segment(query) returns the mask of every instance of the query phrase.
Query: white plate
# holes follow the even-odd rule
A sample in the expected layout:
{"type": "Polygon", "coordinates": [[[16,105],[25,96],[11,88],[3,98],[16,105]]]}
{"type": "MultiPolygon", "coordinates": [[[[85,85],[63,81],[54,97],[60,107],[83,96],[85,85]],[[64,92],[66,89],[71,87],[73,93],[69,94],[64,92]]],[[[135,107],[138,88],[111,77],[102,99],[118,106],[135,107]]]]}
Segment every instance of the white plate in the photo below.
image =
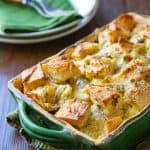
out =
{"type": "MultiPolygon", "coordinates": [[[[5,39],[6,37],[9,38],[19,38],[17,37],[24,38],[28,38],[32,37],[31,38],[40,36],[44,36],[56,33],[61,32],[64,30],[68,30],[68,28],[72,27],[80,23],[81,21],[84,22],[87,24],[88,22],[88,20],[87,18],[91,18],[91,14],[93,13],[94,9],[98,8],[97,7],[98,0],[82,0],[83,1],[77,0],[70,0],[70,1],[74,7],[79,13],[80,14],[84,17],[83,18],[82,20],[80,19],[74,21],[65,25],[61,26],[55,28],[42,31],[35,32],[21,33],[8,33],[0,32],[1,39],[0,37],[1,40],[3,36],[5,39]],[[87,21],[82,21],[83,20],[87,20],[87,21]],[[86,7],[82,7],[84,6],[86,5],[86,7]],[[88,3],[86,2],[88,1],[88,3]]],[[[89,20],[90,22],[90,19],[89,20]]]]}
{"type": "Polygon", "coordinates": [[[0,36],[0,42],[7,43],[23,44],[26,44],[35,43],[49,41],[57,39],[68,35],[71,34],[76,31],[85,26],[94,16],[98,7],[97,8],[98,4],[98,0],[95,0],[95,5],[90,15],[85,17],[77,23],[77,25],[70,28],[65,31],[59,32],[55,34],[47,34],[44,36],[35,37],[31,38],[27,37],[29,38],[26,37],[26,38],[17,37],[19,38],[15,37],[4,37],[0,36]]]}
{"type": "Polygon", "coordinates": [[[80,29],[86,25],[94,16],[98,7],[96,6],[98,6],[97,4],[91,13],[90,16],[86,17],[80,21],[77,25],[71,28],[70,29],[65,31],[65,32],[63,31],[56,34],[43,36],[42,37],[32,38],[11,38],[1,37],[0,35],[0,42],[6,43],[21,44],[26,44],[37,43],[41,42],[50,41],[66,36],[73,33],[74,32],[80,29]]]}

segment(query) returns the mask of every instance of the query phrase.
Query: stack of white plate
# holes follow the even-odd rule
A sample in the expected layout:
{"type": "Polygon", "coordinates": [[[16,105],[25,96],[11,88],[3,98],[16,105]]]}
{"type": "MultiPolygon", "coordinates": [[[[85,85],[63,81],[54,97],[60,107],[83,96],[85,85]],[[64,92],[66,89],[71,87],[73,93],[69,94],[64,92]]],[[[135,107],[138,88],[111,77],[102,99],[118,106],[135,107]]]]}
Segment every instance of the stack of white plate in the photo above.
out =
{"type": "Polygon", "coordinates": [[[41,42],[54,40],[65,36],[70,34],[78,30],[86,25],[94,16],[96,12],[98,4],[98,0],[70,0],[70,1],[74,7],[78,12],[80,14],[84,17],[83,18],[61,26],[52,29],[41,31],[36,32],[16,33],[8,33],[0,32],[0,42],[8,43],[27,44],[32,43],[36,43],[41,42]]]}

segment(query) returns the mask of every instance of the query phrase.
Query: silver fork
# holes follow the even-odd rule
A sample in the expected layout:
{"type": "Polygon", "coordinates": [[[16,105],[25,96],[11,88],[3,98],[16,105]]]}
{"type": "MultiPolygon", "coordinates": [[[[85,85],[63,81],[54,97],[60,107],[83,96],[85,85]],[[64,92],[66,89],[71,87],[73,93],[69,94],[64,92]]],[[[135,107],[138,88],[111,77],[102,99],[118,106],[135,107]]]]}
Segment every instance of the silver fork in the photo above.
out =
{"type": "Polygon", "coordinates": [[[68,16],[72,15],[75,11],[69,10],[63,10],[57,9],[53,7],[48,5],[45,1],[46,0],[7,0],[10,2],[16,3],[20,3],[24,5],[28,5],[34,8],[38,13],[47,18],[53,17],[68,16]]]}

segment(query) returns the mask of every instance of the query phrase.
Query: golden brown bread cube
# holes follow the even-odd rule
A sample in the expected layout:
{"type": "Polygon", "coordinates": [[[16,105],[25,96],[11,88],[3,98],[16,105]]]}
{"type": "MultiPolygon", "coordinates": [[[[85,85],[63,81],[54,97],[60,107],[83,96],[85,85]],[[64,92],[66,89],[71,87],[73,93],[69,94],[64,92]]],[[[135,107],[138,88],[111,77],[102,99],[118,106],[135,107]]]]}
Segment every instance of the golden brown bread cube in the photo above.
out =
{"type": "Polygon", "coordinates": [[[41,67],[41,64],[38,64],[28,69],[24,70],[21,74],[21,76],[24,88],[24,93],[26,93],[26,92],[31,90],[35,88],[43,85],[46,84],[47,80],[46,76],[43,71],[41,67]]]}
{"type": "Polygon", "coordinates": [[[118,42],[119,39],[123,38],[127,39],[129,36],[129,32],[127,31],[122,30],[121,28],[116,25],[118,24],[112,23],[107,26],[106,27],[103,31],[99,33],[99,35],[98,39],[100,44],[102,44],[106,42],[112,42],[110,43],[117,42],[118,42]]]}
{"type": "Polygon", "coordinates": [[[107,119],[105,123],[106,131],[109,133],[118,127],[122,122],[123,121],[121,117],[119,116],[115,116],[117,117],[113,117],[109,119],[107,119]]]}
{"type": "Polygon", "coordinates": [[[136,82],[135,83],[135,84],[133,88],[131,90],[127,91],[126,96],[126,98],[130,99],[130,100],[136,104],[140,109],[144,107],[148,104],[150,103],[150,83],[147,82],[143,80],[136,82]]]}
{"type": "Polygon", "coordinates": [[[150,81],[150,65],[146,66],[141,66],[136,68],[136,72],[135,79],[138,80],[142,80],[142,79],[146,81],[150,81]]]}
{"type": "Polygon", "coordinates": [[[95,52],[99,49],[99,44],[97,43],[89,42],[86,42],[79,44],[75,49],[72,54],[72,57],[75,58],[83,58],[88,55],[93,54],[95,52]]]}
{"type": "Polygon", "coordinates": [[[119,75],[122,79],[124,78],[128,78],[133,79],[137,81],[142,79],[147,80],[149,80],[150,76],[150,65],[147,65],[147,63],[138,59],[134,60],[133,60],[127,64],[127,65],[122,68],[119,74],[119,75]]]}
{"type": "Polygon", "coordinates": [[[47,63],[48,74],[50,75],[51,79],[58,83],[60,83],[64,82],[69,79],[76,77],[80,75],[80,71],[73,61],[74,60],[72,60],[64,55],[63,55],[61,56],[60,56],[56,58],[55,58],[47,63]]]}
{"type": "Polygon", "coordinates": [[[115,88],[110,85],[104,86],[102,86],[90,84],[87,87],[87,89],[90,95],[91,100],[93,101],[97,101],[97,105],[98,103],[103,109],[104,107],[105,114],[108,116],[118,115],[122,115],[122,113],[123,113],[121,109],[119,109],[119,107],[121,108],[123,104],[121,99],[120,98],[121,95],[120,94],[115,88]]]}
{"type": "Polygon", "coordinates": [[[115,69],[115,64],[113,60],[109,58],[98,56],[94,55],[96,56],[91,57],[88,61],[87,59],[87,65],[85,70],[85,74],[87,78],[91,79],[95,77],[96,78],[101,78],[107,75],[109,75],[113,73],[115,69]]]}
{"type": "Polygon", "coordinates": [[[56,98],[55,94],[56,88],[54,86],[50,85],[45,85],[47,86],[39,87],[38,88],[28,92],[26,94],[35,101],[43,108],[48,111],[52,111],[57,109],[58,107],[56,103],[56,98]]]}
{"type": "Polygon", "coordinates": [[[129,14],[131,13],[128,13],[121,15],[116,19],[115,23],[119,26],[127,30],[131,30],[130,31],[135,27],[137,23],[134,18],[133,15],[129,14]]]}
{"type": "Polygon", "coordinates": [[[106,104],[106,101],[115,97],[117,97],[115,98],[119,97],[119,94],[112,85],[102,85],[104,86],[99,85],[89,84],[87,87],[87,89],[90,94],[90,96],[100,102],[98,103],[102,103],[101,102],[105,104],[106,104]]]}
{"type": "Polygon", "coordinates": [[[89,92],[91,97],[96,100],[101,104],[103,103],[104,105],[107,104],[107,101],[115,97],[117,98],[119,95],[117,92],[115,92],[112,86],[106,86],[108,87],[104,86],[102,86],[90,84],[87,86],[88,92],[89,92]]]}
{"type": "Polygon", "coordinates": [[[150,23],[146,23],[148,24],[138,24],[134,29],[132,32],[132,35],[130,40],[135,43],[144,42],[144,39],[150,39],[150,23]]]}
{"type": "Polygon", "coordinates": [[[69,99],[71,100],[67,100],[64,104],[58,111],[55,115],[57,118],[64,120],[68,122],[74,126],[81,128],[82,127],[85,125],[89,115],[90,111],[90,106],[91,106],[90,102],[86,101],[84,101],[77,99],[69,99]]]}
{"type": "Polygon", "coordinates": [[[140,54],[144,54],[145,52],[144,47],[144,43],[133,43],[125,39],[120,39],[118,42],[121,50],[124,52],[127,52],[129,54],[130,52],[130,55],[133,55],[132,52],[134,52],[136,56],[137,55],[140,54]]]}

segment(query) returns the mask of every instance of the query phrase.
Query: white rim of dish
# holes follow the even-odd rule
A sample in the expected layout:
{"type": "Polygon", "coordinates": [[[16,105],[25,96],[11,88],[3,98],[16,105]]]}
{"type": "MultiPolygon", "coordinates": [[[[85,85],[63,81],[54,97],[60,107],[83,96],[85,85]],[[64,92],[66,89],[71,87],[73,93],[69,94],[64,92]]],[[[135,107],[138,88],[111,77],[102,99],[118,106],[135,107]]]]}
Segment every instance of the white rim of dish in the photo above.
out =
{"type": "Polygon", "coordinates": [[[52,34],[60,32],[64,30],[68,30],[67,29],[76,25],[87,17],[89,16],[90,18],[90,15],[95,8],[98,2],[98,0],[95,0],[93,7],[89,12],[87,16],[83,17],[83,19],[79,19],[72,22],[59,27],[53,28],[55,29],[50,29],[42,31],[35,32],[21,33],[8,33],[0,32],[0,36],[2,37],[6,37],[10,38],[8,37],[13,38],[11,37],[15,38],[19,37],[24,38],[35,37],[39,36],[43,36],[52,34]]]}
{"type": "Polygon", "coordinates": [[[0,42],[6,43],[17,44],[27,44],[36,43],[50,41],[61,38],[62,37],[66,36],[73,33],[78,30],[85,26],[94,16],[96,13],[98,7],[97,3],[98,5],[98,0],[96,0],[95,6],[93,10],[90,15],[91,16],[88,16],[81,20],[78,24],[78,25],[72,28],[71,29],[64,32],[61,32],[56,35],[49,35],[39,38],[28,39],[12,38],[5,38],[0,36],[0,42]]]}

